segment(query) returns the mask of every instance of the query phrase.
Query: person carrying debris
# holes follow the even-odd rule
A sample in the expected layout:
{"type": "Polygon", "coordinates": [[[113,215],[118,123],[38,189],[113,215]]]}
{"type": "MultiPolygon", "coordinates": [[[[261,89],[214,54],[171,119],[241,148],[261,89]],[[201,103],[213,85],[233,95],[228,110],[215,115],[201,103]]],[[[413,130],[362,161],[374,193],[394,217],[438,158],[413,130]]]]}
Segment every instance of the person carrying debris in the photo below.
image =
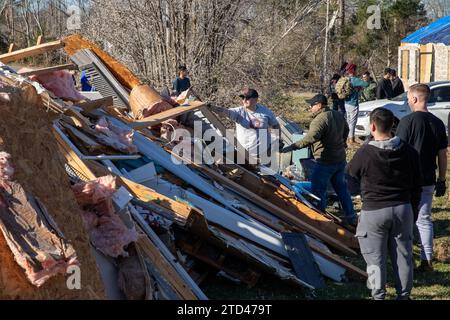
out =
{"type": "Polygon", "coordinates": [[[179,95],[183,92],[191,88],[191,84],[190,80],[188,76],[188,71],[186,66],[181,66],[178,68],[179,74],[179,75],[173,82],[173,87],[174,95],[178,96],[179,95]]]}
{"type": "Polygon", "coordinates": [[[363,74],[362,79],[368,83],[369,83],[368,87],[364,88],[360,96],[360,103],[376,100],[376,94],[377,84],[371,76],[369,71],[368,73],[368,71],[363,74]]]}
{"type": "Polygon", "coordinates": [[[346,144],[356,144],[355,136],[355,132],[359,109],[359,99],[360,91],[364,88],[368,87],[369,83],[357,77],[356,76],[356,72],[357,66],[353,64],[347,64],[345,71],[346,75],[339,80],[336,85],[336,91],[340,99],[344,99],[345,103],[346,117],[349,129],[349,136],[346,144]]]}
{"type": "Polygon", "coordinates": [[[392,78],[391,73],[391,69],[387,67],[384,71],[384,74],[383,79],[380,80],[378,84],[376,93],[376,97],[378,100],[383,99],[390,99],[394,97],[394,96],[391,79],[392,78]]]}
{"type": "Polygon", "coordinates": [[[370,114],[370,127],[373,139],[362,146],[350,162],[347,169],[349,175],[359,180],[361,185],[361,193],[363,205],[356,233],[362,254],[367,264],[367,272],[369,276],[368,285],[372,292],[372,297],[376,300],[383,300],[386,295],[386,262],[388,253],[393,267],[395,284],[398,300],[408,300],[413,286],[413,244],[412,240],[414,220],[417,214],[421,190],[421,172],[418,152],[414,148],[397,137],[392,137],[391,132],[394,121],[394,116],[392,112],[384,108],[377,108],[370,114]]]}
{"type": "Polygon", "coordinates": [[[236,130],[237,140],[244,149],[247,150],[250,162],[256,162],[251,164],[256,164],[264,153],[270,154],[272,142],[272,138],[269,129],[279,129],[280,127],[275,115],[270,109],[258,103],[259,95],[255,89],[248,88],[239,96],[243,102],[243,106],[230,109],[210,105],[211,110],[230,119],[236,123],[236,130]]]}
{"type": "Polygon", "coordinates": [[[310,104],[310,110],[313,114],[314,118],[310,125],[310,128],[306,136],[300,141],[282,149],[281,152],[285,153],[311,146],[313,146],[315,160],[311,180],[313,194],[320,198],[319,209],[325,211],[327,204],[327,188],[330,182],[337,194],[345,214],[347,223],[355,226],[357,222],[357,218],[344,176],[344,170],[346,166],[346,140],[349,133],[349,129],[346,121],[342,113],[330,109],[327,105],[328,101],[324,95],[319,94],[307,102],[310,104]]]}
{"type": "Polygon", "coordinates": [[[404,93],[405,91],[404,86],[402,81],[397,75],[397,73],[395,69],[391,69],[390,71],[392,87],[393,91],[393,97],[396,97],[404,93]]]}
{"type": "Polygon", "coordinates": [[[418,218],[417,225],[419,232],[422,246],[421,255],[421,263],[419,271],[432,271],[433,247],[433,232],[432,209],[433,194],[435,193],[436,197],[443,197],[446,193],[447,148],[448,142],[444,123],[438,118],[428,111],[427,107],[427,103],[430,96],[430,88],[424,84],[417,84],[409,87],[408,98],[408,103],[413,113],[401,119],[396,132],[397,136],[414,147],[419,152],[424,179],[418,218]],[[439,176],[436,180],[436,170],[439,167],[439,176]],[[435,160],[438,160],[438,167],[435,160]]]}

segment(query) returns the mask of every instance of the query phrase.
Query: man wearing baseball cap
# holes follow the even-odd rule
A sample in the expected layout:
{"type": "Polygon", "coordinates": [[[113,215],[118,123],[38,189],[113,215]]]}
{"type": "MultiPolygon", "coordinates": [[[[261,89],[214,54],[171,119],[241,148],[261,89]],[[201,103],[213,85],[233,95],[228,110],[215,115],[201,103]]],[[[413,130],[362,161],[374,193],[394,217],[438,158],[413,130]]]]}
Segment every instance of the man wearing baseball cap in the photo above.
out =
{"type": "Polygon", "coordinates": [[[346,166],[346,142],[349,132],[349,128],[343,114],[329,108],[327,99],[323,94],[319,94],[307,101],[310,105],[310,110],[313,114],[314,118],[310,124],[310,128],[306,136],[300,141],[282,149],[281,152],[284,153],[311,146],[313,150],[315,161],[311,179],[312,189],[312,193],[321,199],[319,205],[320,210],[325,211],[327,204],[327,186],[331,183],[338,196],[345,214],[347,222],[352,225],[356,225],[357,219],[345,179],[344,171],[346,166]]]}
{"type": "Polygon", "coordinates": [[[242,100],[242,106],[229,109],[216,106],[211,106],[212,111],[227,117],[231,120],[236,123],[236,133],[238,142],[248,151],[249,161],[253,164],[257,164],[263,154],[267,155],[270,154],[272,139],[269,129],[279,129],[279,124],[273,112],[268,108],[258,103],[259,95],[255,89],[247,88],[239,96],[242,100]]]}

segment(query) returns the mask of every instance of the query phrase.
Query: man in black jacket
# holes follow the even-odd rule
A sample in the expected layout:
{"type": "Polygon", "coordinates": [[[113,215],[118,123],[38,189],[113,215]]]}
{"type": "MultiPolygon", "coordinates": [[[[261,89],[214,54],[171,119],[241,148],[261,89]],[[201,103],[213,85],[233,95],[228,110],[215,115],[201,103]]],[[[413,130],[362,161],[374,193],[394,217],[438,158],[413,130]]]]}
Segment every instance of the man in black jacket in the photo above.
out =
{"type": "Polygon", "coordinates": [[[421,173],[418,153],[413,147],[402,141],[397,137],[392,138],[391,131],[395,117],[392,112],[383,108],[378,108],[371,113],[370,124],[373,140],[368,142],[359,149],[348,166],[348,174],[360,181],[363,206],[356,234],[360,245],[361,252],[367,264],[367,272],[369,276],[368,284],[374,300],[381,300],[385,298],[386,292],[386,260],[389,253],[393,268],[397,296],[399,300],[409,299],[413,284],[413,245],[412,241],[414,220],[417,214],[421,191],[421,173]]]}
{"type": "Polygon", "coordinates": [[[391,69],[387,67],[384,71],[384,78],[379,81],[376,92],[376,98],[379,99],[389,99],[393,98],[394,95],[391,80],[391,69]]]}
{"type": "Polygon", "coordinates": [[[404,86],[402,80],[399,78],[395,69],[391,69],[391,73],[390,71],[391,77],[391,81],[393,93],[393,97],[396,97],[404,93],[405,91],[404,86]]]}

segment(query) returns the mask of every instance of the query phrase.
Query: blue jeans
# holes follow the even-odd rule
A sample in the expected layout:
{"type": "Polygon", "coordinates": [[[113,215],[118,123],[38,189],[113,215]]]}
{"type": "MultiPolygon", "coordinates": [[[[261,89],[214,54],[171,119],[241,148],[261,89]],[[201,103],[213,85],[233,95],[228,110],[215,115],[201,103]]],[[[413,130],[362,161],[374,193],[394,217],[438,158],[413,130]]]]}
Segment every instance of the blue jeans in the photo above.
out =
{"type": "Polygon", "coordinates": [[[433,241],[434,235],[432,215],[432,204],[435,187],[434,185],[430,186],[426,186],[422,188],[421,203],[420,203],[418,219],[416,223],[419,231],[421,243],[421,260],[428,261],[432,261],[433,257],[433,241]]]}
{"type": "Polygon", "coordinates": [[[342,206],[347,222],[352,223],[356,223],[357,219],[351,198],[345,179],[344,171],[347,163],[344,161],[339,163],[328,165],[315,162],[311,178],[312,189],[312,193],[321,199],[319,206],[319,210],[325,211],[327,204],[327,187],[330,182],[336,193],[342,206]]]}

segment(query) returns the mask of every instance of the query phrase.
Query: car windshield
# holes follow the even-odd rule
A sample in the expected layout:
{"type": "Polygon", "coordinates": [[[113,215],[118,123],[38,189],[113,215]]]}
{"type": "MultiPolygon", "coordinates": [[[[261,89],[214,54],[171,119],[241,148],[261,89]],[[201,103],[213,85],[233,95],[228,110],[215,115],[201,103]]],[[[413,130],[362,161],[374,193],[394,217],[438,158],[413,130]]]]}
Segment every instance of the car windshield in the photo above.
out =
{"type": "Polygon", "coordinates": [[[396,97],[389,99],[392,101],[406,101],[407,97],[407,92],[404,93],[396,97]]]}

